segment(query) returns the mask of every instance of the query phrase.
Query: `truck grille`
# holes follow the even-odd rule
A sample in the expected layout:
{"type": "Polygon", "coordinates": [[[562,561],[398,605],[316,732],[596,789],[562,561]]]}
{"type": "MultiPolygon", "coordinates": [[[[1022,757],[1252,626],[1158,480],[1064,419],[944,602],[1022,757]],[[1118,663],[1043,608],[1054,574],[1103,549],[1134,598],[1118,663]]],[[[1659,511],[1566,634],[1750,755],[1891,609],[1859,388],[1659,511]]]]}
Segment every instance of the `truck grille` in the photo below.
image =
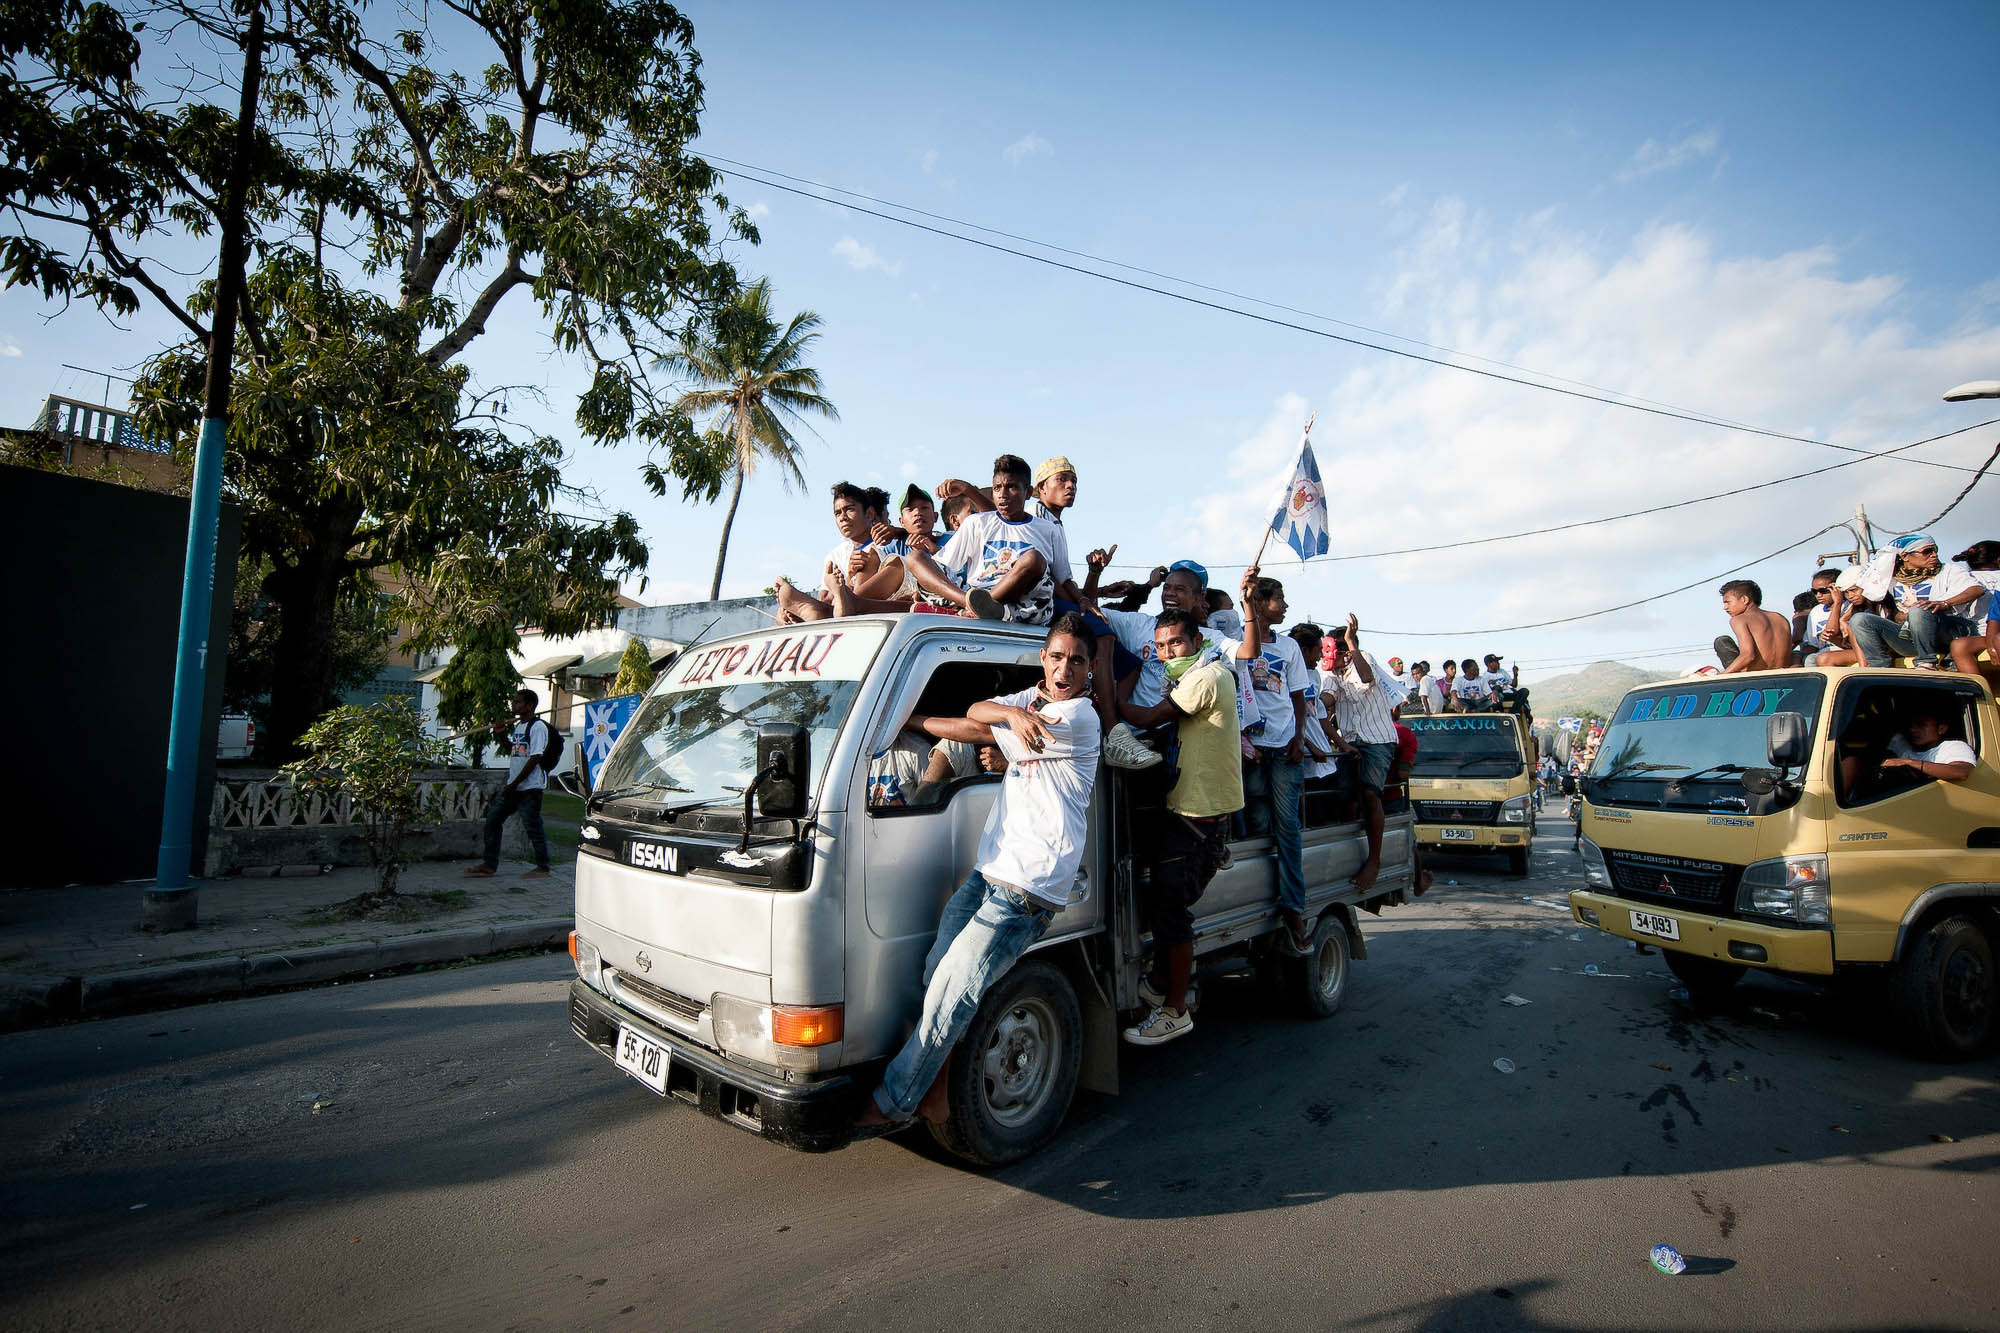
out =
{"type": "Polygon", "coordinates": [[[1613,885],[1619,897],[1666,905],[1701,906],[1725,915],[1732,911],[1741,867],[1684,857],[1628,851],[1607,850],[1603,853],[1613,885]]]}
{"type": "Polygon", "coordinates": [[[656,1007],[692,1022],[699,1020],[706,1006],[698,1001],[640,979],[626,972],[608,969],[616,987],[632,993],[656,1007]]]}
{"type": "Polygon", "coordinates": [[[1419,821],[1429,823],[1492,824],[1496,822],[1499,802],[1482,801],[1417,799],[1414,803],[1419,821]]]}

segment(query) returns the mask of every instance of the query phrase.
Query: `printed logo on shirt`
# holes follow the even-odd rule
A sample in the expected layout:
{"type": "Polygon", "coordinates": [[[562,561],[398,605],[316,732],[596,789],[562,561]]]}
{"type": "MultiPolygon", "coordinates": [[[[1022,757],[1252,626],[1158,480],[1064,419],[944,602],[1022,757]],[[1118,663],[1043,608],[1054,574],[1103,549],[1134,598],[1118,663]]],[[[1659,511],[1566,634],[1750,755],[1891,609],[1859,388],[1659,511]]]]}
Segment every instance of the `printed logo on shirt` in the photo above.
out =
{"type": "Polygon", "coordinates": [[[1011,571],[1012,566],[1036,548],[1027,540],[995,535],[987,537],[978,566],[973,570],[972,581],[974,585],[984,587],[997,583],[1011,571]]]}

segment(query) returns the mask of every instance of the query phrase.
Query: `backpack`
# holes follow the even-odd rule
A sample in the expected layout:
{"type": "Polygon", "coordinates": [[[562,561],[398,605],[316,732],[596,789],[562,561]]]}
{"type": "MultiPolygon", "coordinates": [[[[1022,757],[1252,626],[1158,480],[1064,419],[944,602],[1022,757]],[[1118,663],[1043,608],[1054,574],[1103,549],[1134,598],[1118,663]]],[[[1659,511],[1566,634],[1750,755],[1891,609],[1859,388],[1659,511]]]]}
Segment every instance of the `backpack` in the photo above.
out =
{"type": "Polygon", "coordinates": [[[545,747],[540,756],[544,773],[548,775],[555,774],[564,750],[565,734],[550,723],[544,722],[549,738],[545,747]]]}

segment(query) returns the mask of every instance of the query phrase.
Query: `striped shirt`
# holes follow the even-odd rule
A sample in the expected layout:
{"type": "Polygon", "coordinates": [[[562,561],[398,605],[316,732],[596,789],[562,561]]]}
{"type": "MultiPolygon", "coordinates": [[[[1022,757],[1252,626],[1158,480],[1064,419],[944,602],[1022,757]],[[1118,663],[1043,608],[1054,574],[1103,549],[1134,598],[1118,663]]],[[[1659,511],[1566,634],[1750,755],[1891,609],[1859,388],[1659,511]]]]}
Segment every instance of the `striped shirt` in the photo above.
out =
{"type": "Polygon", "coordinates": [[[1365,653],[1373,680],[1364,682],[1351,655],[1339,672],[1324,673],[1322,678],[1326,693],[1335,698],[1341,732],[1350,743],[1396,744],[1398,739],[1392,714],[1391,689],[1381,668],[1372,655],[1365,653]]]}

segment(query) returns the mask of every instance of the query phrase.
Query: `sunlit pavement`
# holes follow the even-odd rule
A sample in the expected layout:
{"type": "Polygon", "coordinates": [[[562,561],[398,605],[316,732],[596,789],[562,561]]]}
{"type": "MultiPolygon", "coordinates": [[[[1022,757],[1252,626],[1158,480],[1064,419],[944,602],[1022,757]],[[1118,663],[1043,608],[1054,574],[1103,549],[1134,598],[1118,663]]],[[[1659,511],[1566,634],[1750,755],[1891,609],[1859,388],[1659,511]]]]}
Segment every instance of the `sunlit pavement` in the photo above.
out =
{"type": "Polygon", "coordinates": [[[1319,1024],[1278,1016],[1251,978],[1209,975],[1193,1035],[1155,1050],[1127,1052],[1120,1096],[1081,1095],[1061,1138],[1031,1162],[985,1176],[948,1161],[919,1133],[808,1158],[658,1101],[568,1034],[562,1005],[567,959],[539,958],[0,1037],[0,1238],[9,1256],[0,1307],[6,1326],[571,1328],[628,1320],[655,1327],[1086,1327],[1141,1320],[1178,1328],[1282,1317],[1297,1326],[1800,1327],[2000,1324],[1989,1224],[2000,1146],[2000,1066],[1938,1066],[1902,1057],[1859,997],[1755,978],[1736,1013],[1703,1019],[1681,1006],[1660,957],[1575,926],[1562,906],[1577,873],[1568,827],[1552,802],[1526,880],[1478,858],[1433,857],[1436,892],[1364,923],[1368,944],[1340,1013],[1319,1024]],[[1679,1247],[1690,1272],[1665,1278],[1646,1259],[1658,1241],[1679,1247]]]}

